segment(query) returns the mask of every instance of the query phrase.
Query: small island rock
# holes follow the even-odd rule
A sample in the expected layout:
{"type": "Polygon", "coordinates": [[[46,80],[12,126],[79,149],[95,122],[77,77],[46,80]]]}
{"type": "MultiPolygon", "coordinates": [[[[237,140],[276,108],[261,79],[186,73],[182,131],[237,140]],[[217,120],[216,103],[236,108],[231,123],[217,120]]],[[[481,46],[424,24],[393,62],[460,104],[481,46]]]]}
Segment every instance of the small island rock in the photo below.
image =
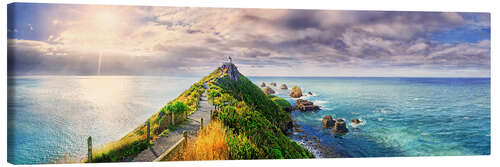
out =
{"type": "Polygon", "coordinates": [[[262,87],[266,87],[266,85],[263,81],[260,86],[262,87]]]}
{"type": "Polygon", "coordinates": [[[266,95],[274,94],[275,92],[273,89],[268,86],[263,89],[263,90],[266,95]]]}
{"type": "Polygon", "coordinates": [[[320,107],[316,105],[312,104],[314,103],[306,100],[301,99],[297,99],[296,102],[295,108],[300,110],[301,111],[313,111],[320,110],[320,107]]]}
{"type": "Polygon", "coordinates": [[[335,123],[334,127],[335,128],[331,131],[334,132],[337,134],[341,134],[339,135],[345,134],[349,131],[348,130],[346,126],[345,120],[343,119],[337,119],[335,123]]]}
{"type": "Polygon", "coordinates": [[[327,115],[323,117],[322,122],[322,127],[325,128],[330,128],[334,127],[335,123],[335,119],[334,121],[333,118],[331,115],[327,115]]]}
{"type": "Polygon", "coordinates": [[[289,89],[288,88],[286,84],[282,84],[280,87],[280,89],[287,90],[285,89],[289,89]]]}
{"type": "Polygon", "coordinates": [[[351,122],[356,124],[360,124],[362,122],[358,119],[354,119],[352,120],[351,121],[351,122]]]}
{"type": "Polygon", "coordinates": [[[307,94],[309,95],[313,95],[312,92],[308,92],[307,94]]]}
{"type": "Polygon", "coordinates": [[[298,98],[302,96],[302,91],[298,86],[294,86],[293,88],[292,86],[292,89],[290,93],[290,96],[294,98],[298,98]]]}
{"type": "Polygon", "coordinates": [[[278,85],[274,82],[271,82],[270,85],[276,87],[278,85]]]}

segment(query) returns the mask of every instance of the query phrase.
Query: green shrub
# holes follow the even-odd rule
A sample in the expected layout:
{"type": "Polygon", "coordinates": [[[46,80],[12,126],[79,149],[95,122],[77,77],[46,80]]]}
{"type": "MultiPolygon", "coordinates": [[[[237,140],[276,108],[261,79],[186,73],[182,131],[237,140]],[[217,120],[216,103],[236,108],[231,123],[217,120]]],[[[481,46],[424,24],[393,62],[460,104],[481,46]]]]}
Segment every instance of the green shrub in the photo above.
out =
{"type": "Polygon", "coordinates": [[[175,114],[182,113],[183,113],[189,110],[188,106],[182,102],[180,101],[176,101],[172,103],[167,105],[167,111],[174,112],[175,114]]]}
{"type": "Polygon", "coordinates": [[[282,108],[291,106],[291,103],[286,100],[286,99],[272,95],[268,96],[270,97],[272,101],[276,103],[276,104],[282,108]]]}

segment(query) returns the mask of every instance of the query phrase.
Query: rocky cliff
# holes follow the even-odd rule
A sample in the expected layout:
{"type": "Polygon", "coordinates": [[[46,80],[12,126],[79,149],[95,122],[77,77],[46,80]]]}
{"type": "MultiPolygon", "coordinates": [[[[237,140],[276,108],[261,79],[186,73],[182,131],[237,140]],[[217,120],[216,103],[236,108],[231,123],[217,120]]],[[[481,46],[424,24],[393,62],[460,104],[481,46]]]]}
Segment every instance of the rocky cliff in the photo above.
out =
{"type": "Polygon", "coordinates": [[[227,74],[230,79],[236,81],[238,80],[241,74],[239,72],[236,66],[232,63],[224,63],[222,67],[221,68],[222,72],[223,70],[223,75],[227,74]]]}

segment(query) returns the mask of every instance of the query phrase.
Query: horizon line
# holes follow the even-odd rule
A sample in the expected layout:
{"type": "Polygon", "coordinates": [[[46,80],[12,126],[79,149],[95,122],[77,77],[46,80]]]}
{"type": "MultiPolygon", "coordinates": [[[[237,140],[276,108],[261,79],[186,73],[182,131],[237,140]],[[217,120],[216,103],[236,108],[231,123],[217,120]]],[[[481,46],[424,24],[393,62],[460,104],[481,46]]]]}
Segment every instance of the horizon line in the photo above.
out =
{"type": "MultiPolygon", "coordinates": [[[[302,77],[307,78],[478,78],[491,79],[491,76],[487,77],[483,77],[463,76],[302,76],[298,75],[294,76],[276,76],[256,75],[245,75],[243,76],[250,77],[264,77],[268,78],[275,77],[283,77],[298,78],[302,77]]],[[[130,76],[135,76],[156,77],[202,77],[205,75],[119,75],[121,74],[113,75],[56,75],[47,74],[39,75],[35,75],[37,74],[33,75],[7,75],[7,77],[40,77],[47,76],[45,77],[64,76],[86,77],[95,77],[100,76],[104,77],[123,76],[121,77],[130,76]]]]}

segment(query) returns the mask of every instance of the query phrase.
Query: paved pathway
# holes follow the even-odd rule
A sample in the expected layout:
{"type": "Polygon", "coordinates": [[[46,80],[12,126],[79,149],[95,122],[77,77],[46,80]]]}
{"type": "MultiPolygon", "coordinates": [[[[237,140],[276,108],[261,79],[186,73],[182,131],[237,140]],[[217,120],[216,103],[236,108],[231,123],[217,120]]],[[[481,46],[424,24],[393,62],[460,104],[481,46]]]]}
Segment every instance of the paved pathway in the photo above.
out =
{"type": "MultiPolygon", "coordinates": [[[[142,162],[151,162],[154,160],[171,147],[178,141],[183,137],[183,131],[187,131],[190,136],[196,136],[197,132],[200,128],[200,121],[202,117],[204,121],[204,127],[209,123],[211,119],[210,114],[210,110],[214,109],[213,105],[208,102],[206,95],[207,91],[205,91],[202,96],[199,105],[199,109],[189,116],[188,120],[179,126],[173,131],[166,135],[161,137],[154,142],[154,145],[143,151],[137,155],[126,159],[123,161],[142,162]]],[[[205,83],[205,89],[207,86],[205,83]]]]}

